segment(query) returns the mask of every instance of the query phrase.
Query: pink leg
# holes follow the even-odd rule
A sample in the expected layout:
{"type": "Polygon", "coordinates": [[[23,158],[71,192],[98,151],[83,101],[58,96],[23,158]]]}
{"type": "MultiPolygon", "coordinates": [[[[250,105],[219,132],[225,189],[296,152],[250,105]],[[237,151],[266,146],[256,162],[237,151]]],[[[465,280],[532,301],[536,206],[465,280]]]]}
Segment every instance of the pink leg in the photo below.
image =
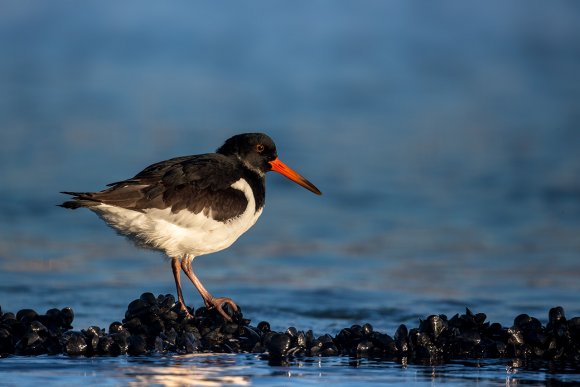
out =
{"type": "MultiPolygon", "coordinates": [[[[206,307],[211,308],[215,308],[226,321],[231,321],[231,318],[225,312],[222,308],[223,304],[229,304],[234,311],[239,311],[237,306],[232,299],[224,297],[215,298],[207,291],[199,280],[195,275],[192,269],[191,261],[193,260],[188,257],[184,257],[181,261],[181,268],[194,285],[199,292],[204,301],[206,307]]],[[[178,296],[179,298],[179,291],[178,296]]]]}
{"type": "Polygon", "coordinates": [[[172,270],[175,281],[177,292],[178,297],[178,301],[180,304],[180,309],[185,313],[187,318],[192,317],[187,308],[183,296],[181,287],[181,283],[180,274],[181,264],[179,259],[174,257],[175,258],[171,258],[171,262],[172,270]]]}

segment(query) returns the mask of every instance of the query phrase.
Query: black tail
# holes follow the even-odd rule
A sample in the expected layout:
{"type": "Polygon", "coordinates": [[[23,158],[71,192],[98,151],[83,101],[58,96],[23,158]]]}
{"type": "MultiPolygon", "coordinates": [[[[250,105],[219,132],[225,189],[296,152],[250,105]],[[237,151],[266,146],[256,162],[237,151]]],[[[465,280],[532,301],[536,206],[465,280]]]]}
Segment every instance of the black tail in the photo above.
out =
{"type": "Polygon", "coordinates": [[[90,193],[68,192],[61,192],[61,193],[73,196],[73,200],[67,201],[57,205],[58,206],[69,209],[75,209],[83,207],[89,207],[94,206],[99,204],[99,201],[90,198],[90,193]]]}

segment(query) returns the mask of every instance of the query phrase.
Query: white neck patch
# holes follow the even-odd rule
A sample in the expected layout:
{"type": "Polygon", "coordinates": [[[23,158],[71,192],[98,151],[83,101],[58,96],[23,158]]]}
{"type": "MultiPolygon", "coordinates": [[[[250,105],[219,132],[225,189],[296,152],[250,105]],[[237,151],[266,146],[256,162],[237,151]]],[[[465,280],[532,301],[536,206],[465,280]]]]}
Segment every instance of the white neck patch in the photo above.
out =
{"type": "Polygon", "coordinates": [[[264,177],[265,175],[266,174],[262,171],[249,164],[247,161],[247,160],[242,159],[238,154],[238,158],[244,165],[244,166],[257,174],[261,177],[264,177]]]}

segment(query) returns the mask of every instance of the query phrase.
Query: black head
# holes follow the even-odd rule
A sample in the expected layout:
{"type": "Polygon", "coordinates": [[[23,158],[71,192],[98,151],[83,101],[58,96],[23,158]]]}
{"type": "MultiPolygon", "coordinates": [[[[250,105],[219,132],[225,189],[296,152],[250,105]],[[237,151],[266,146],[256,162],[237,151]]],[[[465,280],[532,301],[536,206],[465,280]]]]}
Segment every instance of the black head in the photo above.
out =
{"type": "Polygon", "coordinates": [[[236,156],[250,169],[262,175],[271,170],[270,162],[277,158],[276,146],[270,137],[261,133],[246,133],[233,136],[226,141],[216,152],[228,156],[236,156]]]}
{"type": "Polygon", "coordinates": [[[277,156],[276,146],[271,138],[265,134],[261,133],[246,133],[233,136],[226,141],[216,152],[228,156],[236,156],[249,169],[257,173],[262,177],[267,172],[272,170],[280,173],[296,183],[319,195],[322,194],[314,185],[280,161],[277,156]]]}

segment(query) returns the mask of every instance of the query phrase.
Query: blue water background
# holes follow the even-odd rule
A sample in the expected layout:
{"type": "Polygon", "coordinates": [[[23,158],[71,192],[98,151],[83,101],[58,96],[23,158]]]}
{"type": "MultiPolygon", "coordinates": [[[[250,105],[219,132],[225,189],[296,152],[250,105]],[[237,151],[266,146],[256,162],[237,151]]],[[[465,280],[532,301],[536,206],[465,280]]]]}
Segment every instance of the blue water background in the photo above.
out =
{"type": "MultiPolygon", "coordinates": [[[[256,225],[230,249],[194,260],[194,269],[213,294],[233,297],[254,324],[267,319],[277,331],[291,326],[332,334],[352,324],[366,322],[391,335],[401,322],[414,326],[427,315],[462,313],[467,307],[509,327],[517,314],[528,313],[546,323],[549,307],[563,306],[568,317],[580,315],[580,4],[575,2],[374,1],[194,2],[2,1],[0,7],[0,303],[3,311],[71,306],[75,312],[75,329],[122,320],[126,305],[143,292],[175,293],[169,264],[161,255],[136,248],[109,229],[90,211],[68,211],[55,206],[65,199],[58,191],[95,191],[109,183],[130,177],[149,164],[175,156],[213,151],[233,133],[264,130],[277,141],[280,158],[316,184],[325,194],[320,198],[272,173],[267,176],[267,207],[256,225]]],[[[325,360],[333,372],[301,376],[297,365],[282,372],[281,379],[261,379],[268,365],[251,357],[233,357],[250,384],[326,381],[411,382],[397,364],[387,364],[379,378],[376,363],[356,368],[335,367],[348,359],[325,360]]],[[[456,379],[458,371],[450,365],[431,378],[430,367],[417,383],[456,379]]],[[[510,376],[503,365],[491,369],[481,379],[504,382],[510,376]]],[[[189,283],[185,288],[187,302],[196,308],[202,302],[189,283]]],[[[114,364],[130,374],[131,359],[114,364]]],[[[125,379],[113,372],[110,383],[125,383],[125,379]]],[[[44,359],[12,360],[23,366],[44,359]]],[[[72,363],[90,373],[92,363],[72,363]]],[[[532,381],[545,379],[541,373],[528,377],[532,381]]],[[[56,362],[66,369],[70,360],[56,362]]]]}

